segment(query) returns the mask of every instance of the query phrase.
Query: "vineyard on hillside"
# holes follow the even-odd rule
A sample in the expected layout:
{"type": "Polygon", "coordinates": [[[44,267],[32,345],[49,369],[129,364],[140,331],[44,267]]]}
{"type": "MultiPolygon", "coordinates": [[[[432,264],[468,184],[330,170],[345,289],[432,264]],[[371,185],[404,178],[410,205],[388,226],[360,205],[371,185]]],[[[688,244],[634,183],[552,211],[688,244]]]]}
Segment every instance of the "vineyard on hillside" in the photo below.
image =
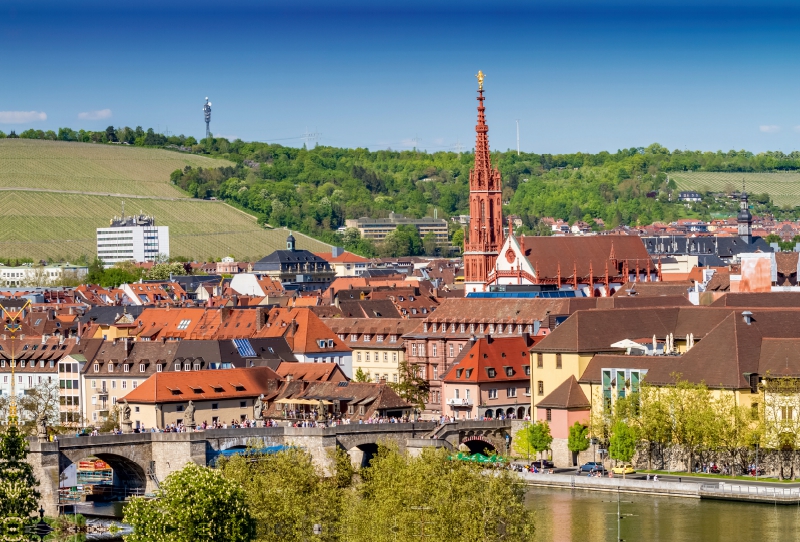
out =
{"type": "MultiPolygon", "coordinates": [[[[95,228],[107,225],[109,217],[119,213],[121,199],[113,197],[72,195],[68,194],[8,191],[0,193],[0,209],[4,210],[0,219],[0,256],[7,257],[58,260],[73,260],[83,255],[93,259],[96,251],[95,228]]],[[[158,224],[170,226],[171,255],[203,260],[208,258],[232,255],[238,259],[254,260],[284,247],[288,231],[283,229],[267,230],[256,224],[256,219],[221,202],[207,201],[176,201],[138,199],[129,201],[128,209],[132,212],[143,212],[155,216],[158,224]]],[[[298,247],[316,251],[325,251],[330,246],[296,233],[298,247]]]]}
{"type": "Polygon", "coordinates": [[[189,166],[211,168],[233,164],[228,161],[201,156],[161,150],[118,145],[107,145],[19,139],[0,139],[0,188],[22,187],[27,188],[115,194],[126,194],[156,197],[184,198],[189,196],[170,183],[170,172],[189,166]]]}
{"type": "Polygon", "coordinates": [[[674,179],[680,190],[692,190],[718,192],[726,192],[732,190],[741,190],[743,178],[745,180],[747,192],[751,194],[769,194],[776,205],[793,207],[800,206],[800,172],[752,173],[694,172],[675,172],[670,174],[670,179],[674,179]]]}

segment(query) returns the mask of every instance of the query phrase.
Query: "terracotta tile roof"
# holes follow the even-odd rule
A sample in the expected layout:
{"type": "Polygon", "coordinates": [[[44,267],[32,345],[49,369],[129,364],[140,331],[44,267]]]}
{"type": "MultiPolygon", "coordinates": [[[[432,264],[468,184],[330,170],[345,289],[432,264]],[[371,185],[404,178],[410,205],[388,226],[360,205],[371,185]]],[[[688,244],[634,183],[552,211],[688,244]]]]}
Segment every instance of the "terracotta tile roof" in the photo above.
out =
{"type": "Polygon", "coordinates": [[[342,317],[349,318],[400,318],[400,313],[394,303],[390,299],[370,300],[366,300],[339,301],[339,307],[342,317]]]}
{"type": "Polygon", "coordinates": [[[798,265],[798,257],[800,253],[796,252],[776,252],[775,255],[777,270],[777,272],[786,276],[797,273],[798,265]]]}
{"type": "Polygon", "coordinates": [[[780,292],[758,293],[735,293],[729,292],[712,303],[710,307],[728,307],[751,308],[781,308],[800,307],[800,292],[780,292]]]}
{"type": "Polygon", "coordinates": [[[347,251],[343,251],[339,256],[333,257],[331,252],[314,253],[314,255],[327,261],[330,263],[366,263],[370,261],[369,259],[347,251]]]}
{"type": "MultiPolygon", "coordinates": [[[[430,322],[481,322],[509,322],[531,323],[544,320],[549,314],[569,314],[569,306],[570,300],[534,298],[489,299],[447,298],[425,321],[430,322]]],[[[586,298],[585,303],[587,308],[594,305],[594,301],[590,298],[586,298]]]]}
{"type": "Polygon", "coordinates": [[[671,333],[676,337],[685,337],[691,332],[697,341],[702,338],[714,327],[731,314],[731,309],[716,309],[695,306],[689,307],[643,308],[578,311],[557,327],[531,350],[539,352],[609,352],[614,350],[609,345],[624,339],[656,336],[661,340],[671,333]]]}
{"type": "Polygon", "coordinates": [[[305,381],[309,382],[313,381],[334,382],[347,381],[348,379],[339,366],[335,363],[310,363],[282,362],[275,371],[284,379],[288,377],[296,381],[305,381]]]}
{"type": "Polygon", "coordinates": [[[275,371],[267,367],[253,367],[245,369],[227,369],[180,372],[155,373],[124,397],[129,403],[157,404],[179,402],[256,397],[262,394],[267,395],[274,392],[282,381],[275,371]]]}
{"type": "Polygon", "coordinates": [[[350,350],[337,336],[333,331],[324,324],[321,319],[308,308],[294,308],[290,309],[276,308],[270,311],[268,316],[267,325],[254,335],[258,337],[284,337],[295,354],[339,352],[349,352],[350,350]],[[318,340],[333,341],[333,346],[324,348],[319,346],[318,340]]]}
{"type": "Polygon", "coordinates": [[[351,348],[400,348],[403,343],[402,335],[415,330],[419,326],[419,322],[414,320],[398,318],[332,318],[322,320],[334,333],[345,336],[345,342],[351,348]],[[363,342],[363,334],[371,335],[370,342],[363,342]],[[394,343],[389,340],[391,335],[396,335],[398,339],[394,343]],[[377,335],[384,335],[383,342],[377,342],[377,335]],[[357,341],[352,340],[353,335],[357,335],[357,341]]]}
{"type": "Polygon", "coordinates": [[[717,291],[721,292],[730,290],[730,273],[726,271],[725,272],[717,271],[711,278],[706,285],[706,291],[717,291]]]}
{"type": "Polygon", "coordinates": [[[618,275],[623,262],[628,261],[629,269],[634,270],[638,262],[641,271],[647,268],[656,272],[656,267],[639,236],[604,235],[606,236],[527,236],[519,238],[520,244],[528,260],[542,280],[555,280],[558,275],[559,263],[562,280],[572,276],[576,266],[578,277],[588,277],[591,264],[594,277],[605,276],[605,265],[608,264],[610,276],[618,275]],[[617,261],[616,269],[611,256],[617,261]]]}
{"type": "Polygon", "coordinates": [[[655,296],[686,296],[688,290],[694,286],[694,282],[688,281],[664,282],[629,282],[620,287],[618,291],[613,294],[614,298],[625,297],[634,297],[629,295],[631,290],[635,291],[636,297],[655,296]]]}
{"type": "Polygon", "coordinates": [[[571,374],[570,377],[545,397],[537,404],[537,408],[576,409],[584,409],[592,407],[590,403],[575,377],[571,374]]]}
{"type": "Polygon", "coordinates": [[[462,350],[462,354],[446,373],[443,377],[444,382],[453,384],[462,383],[519,382],[530,380],[530,376],[526,374],[525,368],[530,364],[529,346],[526,340],[519,336],[498,338],[488,337],[477,339],[471,347],[462,350]]]}

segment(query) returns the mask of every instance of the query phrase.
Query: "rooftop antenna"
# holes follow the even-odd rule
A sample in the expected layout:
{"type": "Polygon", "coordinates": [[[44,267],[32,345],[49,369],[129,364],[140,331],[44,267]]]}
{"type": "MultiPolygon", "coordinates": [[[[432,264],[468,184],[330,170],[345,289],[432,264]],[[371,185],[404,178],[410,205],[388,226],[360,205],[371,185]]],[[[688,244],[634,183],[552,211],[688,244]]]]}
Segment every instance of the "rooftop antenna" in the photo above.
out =
{"type": "Polygon", "coordinates": [[[517,149],[517,154],[519,157],[520,153],[519,132],[519,119],[516,119],[516,129],[517,149]]]}
{"type": "Polygon", "coordinates": [[[205,98],[206,101],[202,109],[203,109],[206,127],[206,138],[210,138],[210,127],[209,129],[211,114],[211,104],[208,97],[205,98]]]}

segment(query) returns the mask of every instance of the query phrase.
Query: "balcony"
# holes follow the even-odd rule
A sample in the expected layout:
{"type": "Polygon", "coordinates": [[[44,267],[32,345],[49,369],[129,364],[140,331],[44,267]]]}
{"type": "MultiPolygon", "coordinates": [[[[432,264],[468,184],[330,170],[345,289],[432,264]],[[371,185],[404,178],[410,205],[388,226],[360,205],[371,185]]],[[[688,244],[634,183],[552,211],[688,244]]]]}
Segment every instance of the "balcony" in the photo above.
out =
{"type": "Polygon", "coordinates": [[[103,396],[107,396],[108,395],[108,391],[106,388],[103,388],[96,390],[97,395],[103,396]]]}
{"type": "Polygon", "coordinates": [[[468,398],[451,398],[447,400],[447,405],[457,407],[472,407],[473,403],[472,399],[468,398]]]}

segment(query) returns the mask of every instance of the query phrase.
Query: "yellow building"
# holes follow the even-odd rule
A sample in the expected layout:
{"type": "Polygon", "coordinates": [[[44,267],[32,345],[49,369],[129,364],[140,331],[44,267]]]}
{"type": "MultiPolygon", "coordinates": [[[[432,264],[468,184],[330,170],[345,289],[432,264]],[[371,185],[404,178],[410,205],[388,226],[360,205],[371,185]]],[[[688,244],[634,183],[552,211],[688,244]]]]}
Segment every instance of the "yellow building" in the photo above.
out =
{"type": "Polygon", "coordinates": [[[405,360],[405,344],[403,335],[412,331],[419,326],[419,321],[411,319],[370,318],[333,318],[323,320],[326,325],[334,331],[353,351],[353,375],[356,375],[359,369],[372,381],[377,382],[384,378],[389,384],[399,382],[399,367],[405,360]]]}

